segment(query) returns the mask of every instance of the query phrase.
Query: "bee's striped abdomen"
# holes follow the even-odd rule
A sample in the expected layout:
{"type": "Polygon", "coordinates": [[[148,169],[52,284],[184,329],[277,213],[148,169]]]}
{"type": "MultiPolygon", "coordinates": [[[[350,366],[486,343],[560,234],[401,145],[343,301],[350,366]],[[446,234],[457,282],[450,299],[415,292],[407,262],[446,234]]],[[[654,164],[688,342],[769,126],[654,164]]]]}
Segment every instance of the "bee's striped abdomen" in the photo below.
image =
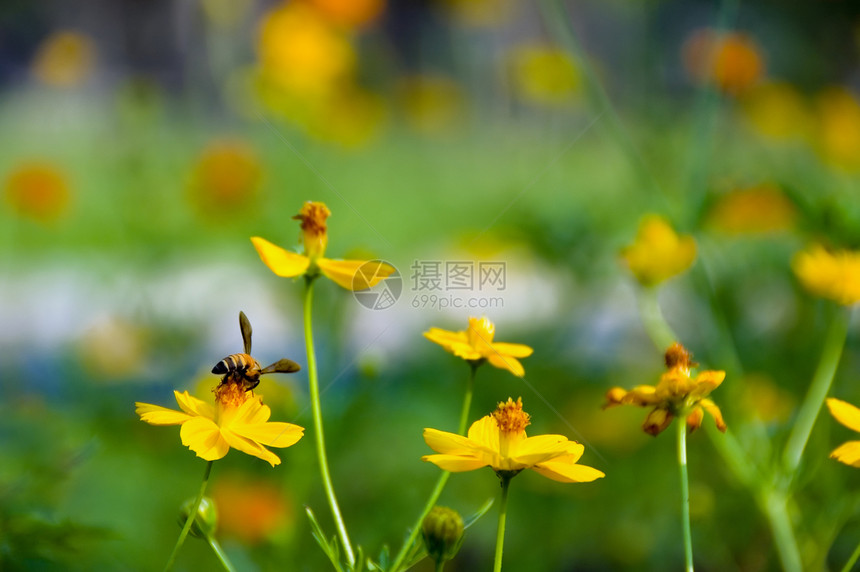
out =
{"type": "Polygon", "coordinates": [[[254,365],[255,361],[252,357],[247,354],[241,353],[233,354],[224,358],[213,367],[212,373],[220,375],[236,372],[244,372],[254,365]]]}

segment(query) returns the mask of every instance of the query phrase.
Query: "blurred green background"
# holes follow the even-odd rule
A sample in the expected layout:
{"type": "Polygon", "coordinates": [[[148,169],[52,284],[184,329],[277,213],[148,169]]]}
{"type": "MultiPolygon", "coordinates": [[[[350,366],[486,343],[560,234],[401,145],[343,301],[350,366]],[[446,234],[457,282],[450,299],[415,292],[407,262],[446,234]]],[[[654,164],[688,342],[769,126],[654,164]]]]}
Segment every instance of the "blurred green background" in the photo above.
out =
{"type": "MultiPolygon", "coordinates": [[[[635,282],[618,258],[645,213],[658,212],[698,241],[697,263],[658,292],[667,319],[704,368],[727,370],[727,381],[712,395],[748,457],[765,467],[778,457],[820,356],[825,331],[838,308],[803,292],[790,269],[792,255],[812,241],[843,248],[860,247],[860,7],[854,2],[579,1],[534,3],[515,0],[186,0],[53,2],[12,0],[0,11],[0,570],[146,570],[162,568],[178,533],[177,507],[196,492],[205,464],[179,443],[178,429],[147,426],[134,415],[135,400],[173,407],[172,389],[190,390],[204,399],[218,380],[208,372],[219,359],[242,349],[236,316],[243,309],[254,326],[254,355],[266,364],[285,356],[305,365],[299,282],[277,278],[260,262],[248,238],[256,234],[291,249],[298,245],[299,227],[291,218],[306,199],[329,205],[330,256],[382,258],[398,267],[404,288],[395,306],[371,311],[331,282],[319,282],[314,316],[331,469],[350,534],[372,556],[388,545],[395,552],[438,477],[438,468],[421,461],[423,427],[455,430],[469,367],[420,336],[429,326],[465,330],[468,315],[486,315],[497,324],[496,340],[530,344],[525,381],[488,366],[479,371],[471,420],[490,412],[498,401],[522,395],[533,433],[561,433],[587,444],[582,462],[605,471],[605,480],[566,486],[528,472],[514,481],[509,508],[504,568],[511,570],[669,570],[683,567],[677,469],[673,439],[643,434],[644,409],[601,410],[607,388],[656,382],[664,366],[639,319],[635,282]],[[415,265],[455,262],[506,264],[505,289],[429,290],[420,285],[415,265]]],[[[310,535],[304,504],[332,534],[309,432],[275,467],[234,451],[216,463],[209,489],[221,512],[220,540],[240,570],[324,570],[329,566],[310,535]]],[[[703,429],[688,438],[695,562],[700,570],[777,570],[780,564],[766,519],[703,429]]],[[[857,471],[827,459],[828,452],[851,436],[825,413],[819,417],[787,505],[805,570],[840,569],[860,539],[857,471]]],[[[259,388],[276,419],[311,427],[305,371],[293,376],[266,376],[259,388]]],[[[499,491],[497,478],[487,469],[452,476],[440,502],[469,515],[499,491]]],[[[450,570],[489,570],[495,541],[495,510],[474,524],[450,570]]],[[[858,404],[860,347],[851,329],[831,394],[858,404]]],[[[179,570],[219,569],[206,544],[190,538],[176,563],[179,570]]]]}

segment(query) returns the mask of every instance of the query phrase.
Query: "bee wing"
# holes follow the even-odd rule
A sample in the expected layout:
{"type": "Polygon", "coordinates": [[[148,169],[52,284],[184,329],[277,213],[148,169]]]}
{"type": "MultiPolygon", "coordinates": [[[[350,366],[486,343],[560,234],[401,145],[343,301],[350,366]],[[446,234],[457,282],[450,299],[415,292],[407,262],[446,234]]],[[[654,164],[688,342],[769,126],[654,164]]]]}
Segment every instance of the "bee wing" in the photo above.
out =
{"type": "Polygon", "coordinates": [[[248,319],[244,312],[240,311],[239,316],[240,328],[242,335],[244,347],[244,353],[251,355],[251,343],[252,329],[248,319]]]}
{"type": "Polygon", "coordinates": [[[264,368],[261,372],[261,374],[274,373],[272,372],[287,373],[293,373],[300,370],[300,365],[290,359],[282,359],[264,368]]]}

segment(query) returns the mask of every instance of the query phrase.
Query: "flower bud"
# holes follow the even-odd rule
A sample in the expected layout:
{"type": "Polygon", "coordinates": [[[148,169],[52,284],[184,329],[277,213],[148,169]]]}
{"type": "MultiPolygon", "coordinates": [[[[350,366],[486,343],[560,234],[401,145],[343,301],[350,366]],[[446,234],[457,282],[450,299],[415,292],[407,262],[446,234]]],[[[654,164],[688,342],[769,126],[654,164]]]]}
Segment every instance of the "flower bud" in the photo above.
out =
{"type": "Polygon", "coordinates": [[[422,535],[428,555],[437,563],[452,559],[458,552],[463,539],[464,525],[462,518],[457,511],[446,507],[434,506],[425,518],[422,524],[422,535]]]}
{"type": "MultiPolygon", "coordinates": [[[[217,508],[213,500],[204,496],[201,501],[197,511],[197,515],[192,524],[189,532],[193,536],[200,538],[207,538],[213,536],[218,526],[218,519],[217,508]]],[[[178,523],[182,528],[188,519],[196,498],[190,498],[181,505],[179,513],[178,523]]]]}

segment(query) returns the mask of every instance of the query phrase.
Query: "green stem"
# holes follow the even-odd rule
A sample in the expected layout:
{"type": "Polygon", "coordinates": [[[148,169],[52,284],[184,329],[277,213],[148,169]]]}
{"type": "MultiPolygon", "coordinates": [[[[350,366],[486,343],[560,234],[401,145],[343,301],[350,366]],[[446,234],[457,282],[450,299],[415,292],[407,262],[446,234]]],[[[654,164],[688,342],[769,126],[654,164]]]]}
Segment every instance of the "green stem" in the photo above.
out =
{"type": "Polygon", "coordinates": [[[818,365],[806,396],[794,424],[783,455],[783,464],[787,474],[792,475],[799,465],[800,460],[819,412],[829,391],[840,359],[847,335],[849,316],[848,311],[840,311],[831,322],[820,361],[818,365]]]}
{"type": "Polygon", "coordinates": [[[639,289],[638,303],[640,315],[645,329],[647,333],[656,347],[661,353],[666,351],[677,339],[673,331],[664,318],[659,306],[657,287],[644,287],[639,289]]]}
{"type": "Polygon", "coordinates": [[[508,496],[509,484],[512,477],[509,475],[500,474],[502,493],[499,510],[499,516],[496,543],[494,563],[494,572],[500,572],[502,567],[502,562],[504,539],[506,519],[506,513],[508,496]]]}
{"type": "Polygon", "coordinates": [[[763,485],[761,494],[763,497],[762,508],[766,515],[773,535],[782,569],[787,572],[800,572],[803,568],[800,554],[789,517],[787,504],[788,500],[786,494],[771,487],[765,490],[763,485]]]}
{"type": "MultiPolygon", "coordinates": [[[[417,521],[413,526],[407,539],[404,543],[390,568],[394,572],[398,571],[403,564],[406,557],[417,538],[425,518],[436,504],[450,476],[450,472],[444,470],[439,477],[435,486],[417,521]]],[[[474,387],[474,381],[479,363],[470,362],[471,369],[460,417],[458,434],[465,434],[474,387]]]]}
{"type": "Polygon", "coordinates": [[[236,569],[234,568],[220,544],[215,537],[210,535],[211,536],[207,536],[207,540],[224,568],[228,572],[236,572],[236,569]]]}
{"type": "Polygon", "coordinates": [[[435,567],[435,572],[442,572],[443,570],[445,560],[441,558],[436,562],[435,567]]]}
{"type": "Polygon", "coordinates": [[[677,450],[680,474],[681,488],[681,509],[683,536],[686,568],[687,572],[693,572],[693,558],[689,503],[689,489],[686,452],[686,424],[683,419],[679,417],[676,421],[677,429],[677,450]]]}
{"type": "Polygon", "coordinates": [[[163,570],[166,572],[172,568],[179,551],[184,542],[197,515],[211,472],[214,461],[208,461],[206,467],[200,489],[197,497],[191,509],[171,554],[163,570]]]}
{"type": "Polygon", "coordinates": [[[851,556],[842,569],[841,572],[850,572],[860,556],[860,544],[858,544],[851,556]]]}
{"type": "Polygon", "coordinates": [[[313,340],[312,323],[313,277],[306,277],[306,285],[304,299],[304,331],[306,346],[310,397],[315,434],[315,442],[322,480],[326,495],[350,568],[355,566],[356,560],[338,504],[332,483],[326,456],[317,367],[313,340]]]}

